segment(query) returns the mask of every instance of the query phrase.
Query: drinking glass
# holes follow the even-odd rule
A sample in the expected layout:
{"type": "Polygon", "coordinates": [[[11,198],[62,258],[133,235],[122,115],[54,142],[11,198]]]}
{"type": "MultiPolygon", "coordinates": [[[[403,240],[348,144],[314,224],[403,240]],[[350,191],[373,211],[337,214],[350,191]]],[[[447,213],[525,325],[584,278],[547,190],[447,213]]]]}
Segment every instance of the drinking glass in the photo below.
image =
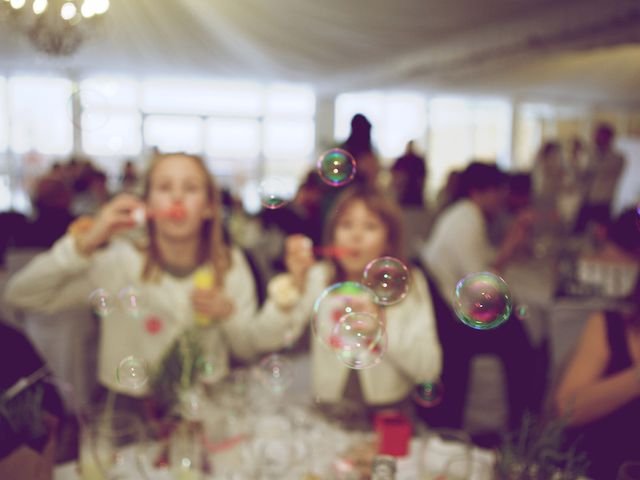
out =
{"type": "Polygon", "coordinates": [[[423,480],[434,480],[445,475],[447,471],[447,467],[454,459],[458,462],[467,462],[465,463],[458,463],[456,468],[462,468],[463,465],[469,464],[471,457],[471,440],[469,434],[461,430],[441,428],[443,429],[436,429],[428,430],[423,437],[423,446],[420,465],[421,465],[422,475],[423,480]]]}
{"type": "Polygon", "coordinates": [[[117,478],[121,480],[147,478],[140,461],[141,448],[145,441],[142,424],[139,418],[131,413],[123,411],[113,411],[93,410],[81,415],[80,432],[79,461],[80,479],[85,480],[108,480],[117,478]]]}

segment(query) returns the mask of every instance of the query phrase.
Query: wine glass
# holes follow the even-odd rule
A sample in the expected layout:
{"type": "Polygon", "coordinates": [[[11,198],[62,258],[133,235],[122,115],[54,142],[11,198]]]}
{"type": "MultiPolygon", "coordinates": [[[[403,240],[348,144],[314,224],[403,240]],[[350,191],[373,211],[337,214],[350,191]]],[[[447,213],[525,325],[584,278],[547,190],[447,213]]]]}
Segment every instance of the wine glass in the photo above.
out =
{"type": "Polygon", "coordinates": [[[148,478],[141,462],[141,454],[145,441],[144,429],[141,420],[131,412],[96,409],[81,414],[80,423],[79,466],[80,478],[84,480],[98,480],[117,479],[122,480],[148,478]]]}
{"type": "Polygon", "coordinates": [[[449,468],[456,468],[456,471],[463,468],[470,463],[471,455],[471,440],[469,434],[462,430],[442,428],[443,429],[434,429],[427,431],[423,439],[423,448],[420,462],[424,480],[434,480],[447,474],[447,470],[451,462],[455,461],[455,465],[449,468]]]}

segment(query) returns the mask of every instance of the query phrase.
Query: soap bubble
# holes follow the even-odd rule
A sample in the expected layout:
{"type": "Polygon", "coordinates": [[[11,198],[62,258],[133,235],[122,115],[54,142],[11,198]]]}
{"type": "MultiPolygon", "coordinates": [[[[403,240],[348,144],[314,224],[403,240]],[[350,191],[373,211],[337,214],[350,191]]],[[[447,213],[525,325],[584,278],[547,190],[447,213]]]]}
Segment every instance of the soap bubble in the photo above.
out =
{"type": "Polygon", "coordinates": [[[481,272],[468,275],[458,282],[456,287],[454,309],[457,316],[464,324],[473,328],[483,330],[495,328],[505,322],[510,316],[512,309],[511,295],[508,287],[502,278],[490,272],[481,272]]]}
{"type": "Polygon", "coordinates": [[[89,302],[91,306],[94,313],[99,317],[103,318],[109,315],[113,310],[113,300],[110,294],[107,290],[102,288],[98,288],[91,293],[89,297],[89,302]]]}
{"type": "Polygon", "coordinates": [[[97,90],[88,88],[82,88],[74,91],[67,100],[67,113],[74,126],[86,132],[93,132],[103,129],[110,121],[110,103],[108,99],[104,94],[97,90]]]}
{"type": "Polygon", "coordinates": [[[344,316],[334,327],[331,338],[331,347],[338,358],[351,369],[362,369],[371,367],[379,363],[386,351],[387,343],[387,338],[384,323],[370,313],[355,312],[344,316]]]}
{"type": "Polygon", "coordinates": [[[270,354],[261,360],[258,367],[258,377],[263,386],[272,393],[280,394],[286,391],[293,381],[293,367],[290,361],[286,358],[277,354],[270,354]]]}
{"type": "Polygon", "coordinates": [[[522,304],[515,306],[514,312],[516,317],[521,320],[528,318],[529,314],[529,307],[526,305],[522,304]]]}
{"type": "Polygon", "coordinates": [[[126,356],[119,364],[116,373],[116,379],[118,383],[127,388],[134,390],[142,388],[147,383],[149,376],[147,363],[143,360],[134,356],[126,356]]]}
{"type": "Polygon", "coordinates": [[[292,200],[295,193],[294,189],[290,183],[279,177],[268,177],[261,181],[258,188],[258,191],[261,204],[266,208],[272,210],[280,208],[284,206],[292,200]]]}
{"type": "Polygon", "coordinates": [[[317,165],[317,170],[322,180],[327,184],[334,187],[338,187],[343,186],[351,182],[355,176],[356,172],[356,161],[350,153],[344,150],[335,148],[323,153],[318,160],[317,165]]]}
{"type": "Polygon", "coordinates": [[[378,305],[375,293],[367,287],[357,282],[348,281],[333,284],[324,290],[316,300],[311,324],[314,335],[324,344],[331,347],[331,339],[335,325],[346,315],[353,313],[368,313],[375,317],[384,321],[382,308],[378,305]]]}
{"type": "Polygon", "coordinates": [[[413,400],[419,405],[426,408],[431,408],[441,403],[444,395],[444,385],[439,381],[434,382],[425,382],[421,383],[415,387],[412,396],[413,400]]]}
{"type": "Polygon", "coordinates": [[[399,302],[407,295],[409,288],[409,279],[410,277],[408,268],[397,258],[387,256],[375,259],[368,264],[364,270],[362,283],[373,291],[376,295],[380,304],[385,305],[391,305],[399,302]]]}
{"type": "Polygon", "coordinates": [[[128,286],[119,291],[118,298],[121,307],[126,313],[138,319],[142,314],[142,297],[139,289],[133,286],[128,286]]]}

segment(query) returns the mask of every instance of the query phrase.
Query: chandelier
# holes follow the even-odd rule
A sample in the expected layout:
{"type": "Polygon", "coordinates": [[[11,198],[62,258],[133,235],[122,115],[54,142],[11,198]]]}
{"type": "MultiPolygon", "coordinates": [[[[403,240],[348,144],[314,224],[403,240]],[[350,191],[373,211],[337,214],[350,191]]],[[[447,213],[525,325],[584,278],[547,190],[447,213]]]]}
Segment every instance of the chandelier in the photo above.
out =
{"type": "Polygon", "coordinates": [[[0,15],[10,27],[26,35],[35,48],[50,55],[59,56],[71,55],[78,49],[86,37],[94,33],[97,25],[110,6],[110,0],[0,0],[0,15]]]}

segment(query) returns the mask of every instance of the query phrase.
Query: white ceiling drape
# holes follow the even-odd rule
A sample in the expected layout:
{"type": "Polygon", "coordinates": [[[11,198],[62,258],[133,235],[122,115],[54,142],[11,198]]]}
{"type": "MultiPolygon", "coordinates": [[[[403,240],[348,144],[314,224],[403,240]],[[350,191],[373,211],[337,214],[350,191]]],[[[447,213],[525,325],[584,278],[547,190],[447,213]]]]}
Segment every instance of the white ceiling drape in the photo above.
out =
{"type": "Polygon", "coordinates": [[[320,95],[331,95],[341,91],[388,87],[506,94],[521,97],[610,102],[640,106],[640,3],[636,0],[455,0],[178,0],[111,0],[111,8],[94,34],[73,57],[51,58],[36,52],[26,39],[5,26],[0,31],[0,69],[7,71],[59,71],[77,75],[99,72],[200,75],[304,82],[313,85],[320,95]]]}

